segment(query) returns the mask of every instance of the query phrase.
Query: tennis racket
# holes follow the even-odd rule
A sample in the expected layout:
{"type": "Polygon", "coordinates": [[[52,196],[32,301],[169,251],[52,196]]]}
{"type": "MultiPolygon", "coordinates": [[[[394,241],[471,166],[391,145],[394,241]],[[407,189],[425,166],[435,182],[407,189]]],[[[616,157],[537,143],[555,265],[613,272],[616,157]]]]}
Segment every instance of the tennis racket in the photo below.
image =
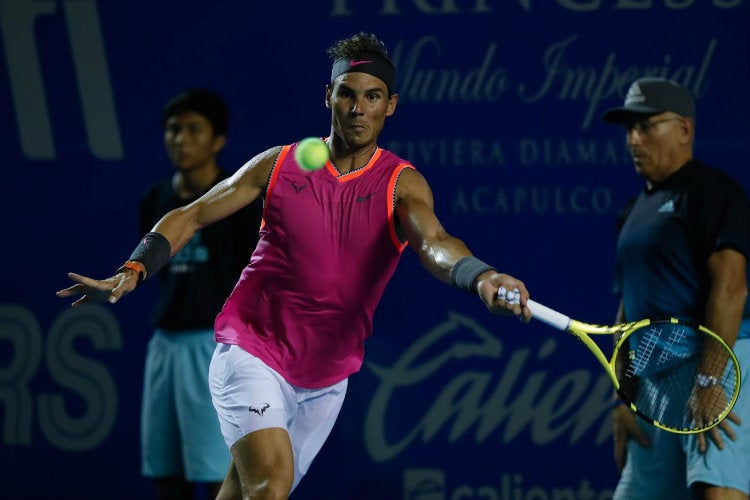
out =
{"type": "MultiPolygon", "coordinates": [[[[716,426],[730,413],[738,397],[740,386],[740,366],[732,350],[720,336],[701,325],[673,318],[656,320],[647,319],[613,326],[594,325],[578,321],[529,299],[527,304],[534,318],[562,331],[567,331],[586,345],[606,371],[620,397],[637,415],[658,428],[681,434],[692,434],[704,431],[716,426]],[[594,335],[613,335],[616,339],[612,355],[609,360],[590,336],[594,335]]],[[[497,293],[506,299],[517,300],[518,294],[513,291],[508,296],[503,288],[497,293]]]]}

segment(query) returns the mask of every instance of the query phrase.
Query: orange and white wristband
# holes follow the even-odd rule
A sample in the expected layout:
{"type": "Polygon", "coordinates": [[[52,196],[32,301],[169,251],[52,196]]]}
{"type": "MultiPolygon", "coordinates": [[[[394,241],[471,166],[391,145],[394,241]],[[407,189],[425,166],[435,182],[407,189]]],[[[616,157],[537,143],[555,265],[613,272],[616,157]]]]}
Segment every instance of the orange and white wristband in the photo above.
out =
{"type": "Polygon", "coordinates": [[[127,260],[121,267],[117,269],[117,273],[121,273],[128,269],[132,270],[136,272],[138,276],[138,284],[139,284],[146,279],[147,273],[145,266],[141,262],[132,260],[127,260]]]}

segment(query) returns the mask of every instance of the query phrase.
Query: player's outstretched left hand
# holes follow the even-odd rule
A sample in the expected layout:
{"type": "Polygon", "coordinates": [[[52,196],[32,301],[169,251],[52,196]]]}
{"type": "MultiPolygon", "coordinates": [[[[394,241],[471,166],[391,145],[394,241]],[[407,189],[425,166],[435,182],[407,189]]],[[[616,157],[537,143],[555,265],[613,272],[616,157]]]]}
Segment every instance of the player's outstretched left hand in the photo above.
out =
{"type": "Polygon", "coordinates": [[[136,288],[138,277],[134,271],[124,271],[112,277],[102,280],[98,280],[74,273],[69,273],[68,277],[77,283],[77,284],[56,292],[56,296],[63,298],[73,296],[82,295],[71,306],[79,306],[91,302],[104,302],[115,303],[124,295],[136,288]]]}

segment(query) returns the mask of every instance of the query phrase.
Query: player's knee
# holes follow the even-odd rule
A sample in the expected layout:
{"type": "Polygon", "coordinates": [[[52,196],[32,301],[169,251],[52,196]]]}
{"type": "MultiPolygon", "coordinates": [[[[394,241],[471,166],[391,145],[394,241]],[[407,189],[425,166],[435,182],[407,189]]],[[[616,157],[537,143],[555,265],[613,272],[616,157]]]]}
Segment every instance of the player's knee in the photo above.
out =
{"type": "Polygon", "coordinates": [[[268,478],[255,485],[250,487],[247,492],[243,492],[243,500],[287,500],[291,489],[291,484],[286,480],[279,478],[268,478]]]}

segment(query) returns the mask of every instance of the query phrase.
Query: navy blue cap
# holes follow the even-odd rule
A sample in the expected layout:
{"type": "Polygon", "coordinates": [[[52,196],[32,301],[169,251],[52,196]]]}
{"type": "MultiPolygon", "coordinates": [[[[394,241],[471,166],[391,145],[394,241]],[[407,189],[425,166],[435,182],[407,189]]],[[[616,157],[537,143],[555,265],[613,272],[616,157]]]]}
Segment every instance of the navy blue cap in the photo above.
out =
{"type": "Polygon", "coordinates": [[[684,117],[695,119],[696,113],[695,103],[691,92],[674,82],[662,78],[650,77],[643,77],[631,84],[622,107],[612,108],[606,111],[603,116],[604,121],[610,123],[622,123],[640,119],[647,116],[668,112],[673,112],[684,117]]]}

